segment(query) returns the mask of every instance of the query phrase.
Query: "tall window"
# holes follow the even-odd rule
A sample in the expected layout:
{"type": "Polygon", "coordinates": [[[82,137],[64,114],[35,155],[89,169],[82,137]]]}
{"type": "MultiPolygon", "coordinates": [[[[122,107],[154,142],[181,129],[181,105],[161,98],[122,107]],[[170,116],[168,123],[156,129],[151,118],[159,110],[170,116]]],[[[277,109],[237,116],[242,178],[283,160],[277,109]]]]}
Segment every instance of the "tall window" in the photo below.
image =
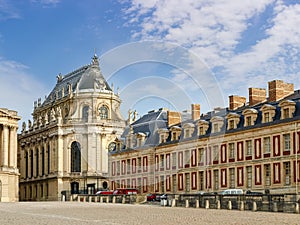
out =
{"type": "Polygon", "coordinates": [[[249,166],[246,168],[247,174],[247,188],[251,188],[252,186],[252,168],[253,167],[249,166]]]}
{"type": "Polygon", "coordinates": [[[89,110],[89,106],[84,106],[82,110],[82,118],[84,122],[88,122],[89,110]]]}
{"type": "Polygon", "coordinates": [[[214,178],[214,184],[215,190],[218,190],[219,188],[219,179],[218,170],[214,170],[213,172],[214,178]]]}
{"type": "Polygon", "coordinates": [[[229,129],[234,129],[234,120],[230,120],[229,123],[229,129]]]}
{"type": "Polygon", "coordinates": [[[45,172],[44,169],[45,165],[44,167],[45,163],[45,149],[46,148],[42,147],[42,153],[41,151],[42,156],[41,154],[42,164],[41,162],[42,166],[41,164],[42,168],[42,172],[41,170],[42,176],[43,176],[45,172]]]}
{"type": "Polygon", "coordinates": [[[81,148],[79,143],[77,142],[73,142],[71,145],[71,172],[81,172],[81,148]]]}
{"type": "Polygon", "coordinates": [[[247,150],[247,155],[252,155],[252,142],[253,141],[249,140],[247,142],[246,140],[247,150]]]}
{"type": "Polygon", "coordinates": [[[102,105],[99,109],[99,113],[100,119],[108,119],[108,108],[104,105],[102,105]]]}
{"type": "Polygon", "coordinates": [[[229,143],[229,158],[231,159],[235,158],[235,147],[234,143],[229,143]]]}
{"type": "Polygon", "coordinates": [[[270,142],[270,137],[265,137],[264,140],[264,153],[269,153],[271,149],[270,142]]]}
{"type": "Polygon", "coordinates": [[[29,154],[26,150],[25,159],[25,168],[26,170],[25,174],[25,178],[28,178],[29,177],[28,170],[28,164],[29,158],[29,154]]]}
{"type": "Polygon", "coordinates": [[[229,170],[230,176],[230,188],[234,188],[235,186],[235,169],[234,168],[230,168],[229,170]]]}
{"type": "Polygon", "coordinates": [[[265,176],[265,184],[266,186],[270,186],[271,184],[271,171],[270,164],[266,164],[265,166],[264,164],[265,176]]]}
{"type": "Polygon", "coordinates": [[[284,139],[284,150],[290,151],[288,150],[290,150],[290,134],[285,134],[283,135],[284,139]]]}
{"type": "Polygon", "coordinates": [[[40,176],[39,175],[39,151],[40,150],[36,149],[36,177],[40,176]]]}
{"type": "Polygon", "coordinates": [[[33,175],[33,159],[34,161],[33,154],[33,150],[31,150],[30,159],[31,166],[30,164],[31,170],[31,176],[30,176],[32,179],[33,175]]]}
{"type": "Polygon", "coordinates": [[[219,159],[219,149],[217,145],[215,146],[213,146],[213,159],[214,161],[218,161],[219,159]]]}
{"type": "Polygon", "coordinates": [[[291,175],[290,162],[284,162],[284,166],[285,174],[284,172],[285,178],[285,185],[290,185],[291,181],[291,175]]]}
{"type": "Polygon", "coordinates": [[[50,149],[51,151],[50,144],[48,144],[47,157],[47,174],[50,174],[51,165],[49,164],[51,163],[50,158],[51,154],[50,149]]]}

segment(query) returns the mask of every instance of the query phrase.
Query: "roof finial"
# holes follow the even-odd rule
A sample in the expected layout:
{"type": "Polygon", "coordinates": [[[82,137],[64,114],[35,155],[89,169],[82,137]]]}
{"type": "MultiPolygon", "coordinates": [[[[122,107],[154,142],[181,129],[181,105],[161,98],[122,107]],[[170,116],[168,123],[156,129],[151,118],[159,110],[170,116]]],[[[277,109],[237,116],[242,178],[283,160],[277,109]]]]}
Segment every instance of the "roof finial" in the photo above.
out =
{"type": "Polygon", "coordinates": [[[96,47],[94,50],[94,55],[92,59],[92,65],[94,65],[99,66],[98,55],[97,57],[96,51],[96,47]]]}

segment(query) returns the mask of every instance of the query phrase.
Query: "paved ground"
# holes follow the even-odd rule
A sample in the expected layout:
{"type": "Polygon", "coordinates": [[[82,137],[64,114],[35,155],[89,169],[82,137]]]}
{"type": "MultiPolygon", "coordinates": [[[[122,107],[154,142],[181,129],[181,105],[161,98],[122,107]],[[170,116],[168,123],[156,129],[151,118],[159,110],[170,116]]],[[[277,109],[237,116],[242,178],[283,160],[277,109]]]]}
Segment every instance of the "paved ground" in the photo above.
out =
{"type": "Polygon", "coordinates": [[[72,224],[94,224],[113,225],[122,224],[127,225],[156,224],[154,225],[162,224],[166,225],[183,224],[187,225],[212,224],[234,224],[238,225],[247,224],[258,224],[262,225],[267,224],[290,224],[300,224],[300,214],[291,214],[275,213],[227,210],[202,209],[188,208],[178,208],[164,207],[157,205],[124,205],[120,204],[64,202],[20,202],[16,203],[0,203],[0,225],[13,225],[17,224],[22,225],[49,224],[57,225],[72,224]]]}

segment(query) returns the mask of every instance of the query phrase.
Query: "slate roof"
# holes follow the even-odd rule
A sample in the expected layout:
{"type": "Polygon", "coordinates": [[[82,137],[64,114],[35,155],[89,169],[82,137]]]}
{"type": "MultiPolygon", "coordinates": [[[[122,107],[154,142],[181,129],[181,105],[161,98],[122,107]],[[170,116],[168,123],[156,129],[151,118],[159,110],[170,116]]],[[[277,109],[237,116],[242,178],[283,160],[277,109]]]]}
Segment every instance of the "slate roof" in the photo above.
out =
{"type": "Polygon", "coordinates": [[[71,84],[71,90],[74,94],[78,85],[78,90],[91,89],[95,88],[104,90],[108,91],[112,91],[112,90],[103,76],[100,69],[99,64],[98,58],[95,54],[92,60],[92,64],[84,66],[78,69],[63,76],[60,73],[57,77],[57,83],[53,89],[42,104],[45,105],[63,97],[69,95],[69,88],[71,84]]]}
{"type": "MultiPolygon", "coordinates": [[[[135,133],[141,132],[147,135],[146,139],[145,146],[150,146],[165,145],[182,141],[188,140],[217,135],[237,132],[250,129],[269,126],[275,124],[292,121],[300,119],[300,90],[297,90],[292,94],[281,100],[277,102],[265,102],[252,106],[246,105],[235,110],[230,110],[227,108],[219,109],[215,111],[208,112],[207,114],[202,114],[198,120],[194,121],[190,118],[186,117],[182,117],[184,118],[181,123],[173,125],[179,127],[183,127],[187,123],[192,123],[196,125],[198,121],[201,120],[207,121],[209,123],[209,127],[205,135],[198,136],[197,126],[195,126],[193,134],[190,138],[183,139],[184,134],[184,130],[183,128],[179,140],[175,141],[171,141],[171,135],[169,135],[165,143],[159,144],[159,137],[157,132],[159,128],[169,128],[167,122],[167,111],[160,110],[155,112],[151,112],[145,115],[138,120],[133,123],[132,127],[135,133]],[[285,120],[280,119],[281,113],[279,103],[284,100],[291,100],[296,103],[295,107],[295,111],[292,118],[284,119],[285,120]],[[275,107],[275,115],[272,122],[268,123],[262,123],[262,113],[260,109],[265,104],[271,105],[275,107]],[[257,118],[254,125],[250,126],[244,127],[244,116],[242,112],[247,109],[255,109],[257,112],[257,118]],[[227,129],[226,115],[231,112],[236,114],[240,116],[240,120],[238,124],[236,129],[228,130],[227,129]],[[220,132],[212,134],[211,132],[212,126],[210,120],[216,116],[224,118],[224,126],[222,127],[220,132]]],[[[128,126],[122,136],[124,139],[128,134],[129,128],[128,126]]]]}

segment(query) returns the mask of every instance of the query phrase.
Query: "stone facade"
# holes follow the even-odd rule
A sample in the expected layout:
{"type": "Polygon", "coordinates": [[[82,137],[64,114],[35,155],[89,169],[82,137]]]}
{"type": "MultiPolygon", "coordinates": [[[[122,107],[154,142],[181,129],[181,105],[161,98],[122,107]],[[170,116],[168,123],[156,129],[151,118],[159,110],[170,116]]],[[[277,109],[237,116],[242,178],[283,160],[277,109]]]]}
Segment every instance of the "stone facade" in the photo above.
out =
{"type": "Polygon", "coordinates": [[[20,119],[16,111],[0,108],[0,202],[13,202],[18,201],[19,197],[18,196],[19,189],[18,186],[19,176],[19,172],[17,164],[17,136],[18,122],[20,119]]]}
{"type": "Polygon", "coordinates": [[[108,145],[121,135],[125,126],[125,122],[120,113],[120,107],[121,101],[118,94],[108,85],[100,70],[97,56],[95,55],[90,65],[84,66],[64,76],[60,74],[57,77],[57,83],[51,93],[47,96],[43,102],[39,99],[34,105],[33,116],[33,122],[23,123],[22,131],[18,138],[19,147],[20,181],[20,200],[60,200],[62,191],[68,191],[72,193],[95,193],[96,189],[109,188],[108,175],[108,149],[114,147],[108,145]]]}
{"type": "MultiPolygon", "coordinates": [[[[185,121],[180,121],[176,124],[167,122],[173,119],[173,115],[166,110],[152,111],[135,122],[131,124],[131,137],[135,137],[135,133],[146,133],[145,144],[141,146],[136,145],[126,146],[122,149],[116,150],[110,155],[110,173],[111,187],[127,187],[138,188],[142,194],[148,192],[177,194],[207,192],[218,192],[230,188],[235,188],[263,192],[268,190],[272,193],[299,193],[300,165],[300,91],[289,91],[289,95],[280,96],[280,100],[274,102],[272,96],[269,96],[270,101],[265,100],[252,106],[244,101],[245,97],[231,96],[229,108],[215,110],[201,115],[198,120],[189,119],[185,121]],[[168,116],[162,118],[164,122],[159,127],[157,116],[163,113],[168,116]],[[156,127],[150,131],[148,127],[156,127]]],[[[281,85],[273,87],[268,93],[281,92],[275,88],[283,89],[281,85]]]]}

